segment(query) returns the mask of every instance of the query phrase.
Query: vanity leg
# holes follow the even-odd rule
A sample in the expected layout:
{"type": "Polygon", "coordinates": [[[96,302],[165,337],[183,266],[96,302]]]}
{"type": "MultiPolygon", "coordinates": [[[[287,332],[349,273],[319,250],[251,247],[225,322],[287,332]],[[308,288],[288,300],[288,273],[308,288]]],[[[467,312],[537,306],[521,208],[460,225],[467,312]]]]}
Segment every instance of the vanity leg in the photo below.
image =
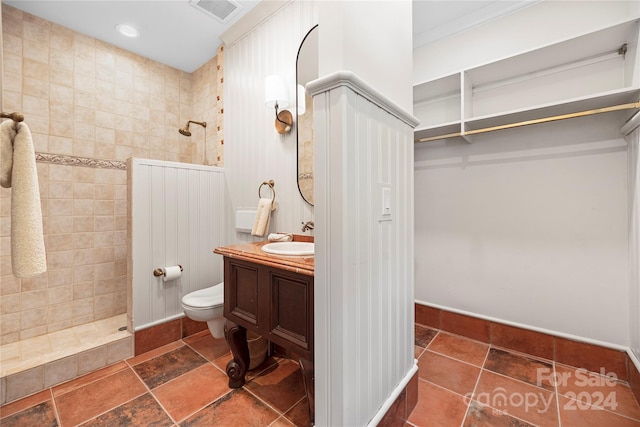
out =
{"type": "Polygon", "coordinates": [[[303,377],[304,385],[308,401],[309,421],[309,426],[313,426],[315,421],[315,397],[314,390],[315,392],[314,381],[314,363],[304,358],[300,357],[299,362],[303,377]]]}
{"type": "Polygon", "coordinates": [[[246,337],[246,329],[226,319],[225,326],[225,338],[231,350],[233,357],[234,358],[227,363],[226,372],[229,378],[229,388],[241,388],[245,383],[245,375],[248,369],[250,361],[250,357],[246,337]]]}

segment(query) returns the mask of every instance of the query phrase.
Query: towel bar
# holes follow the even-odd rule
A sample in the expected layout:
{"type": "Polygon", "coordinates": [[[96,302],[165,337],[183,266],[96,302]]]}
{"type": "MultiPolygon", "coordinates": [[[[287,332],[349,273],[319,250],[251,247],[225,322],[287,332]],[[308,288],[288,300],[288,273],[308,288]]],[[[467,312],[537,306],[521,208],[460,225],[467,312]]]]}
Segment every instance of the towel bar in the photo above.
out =
{"type": "Polygon", "coordinates": [[[276,202],[275,201],[276,196],[274,186],[275,185],[274,180],[268,180],[270,181],[265,181],[259,186],[258,193],[258,197],[260,200],[261,196],[261,190],[264,185],[265,185],[269,186],[271,190],[273,195],[272,202],[276,202]]]}
{"type": "Polygon", "coordinates": [[[1,112],[0,114],[0,118],[7,118],[12,120],[15,122],[20,122],[24,120],[24,115],[16,112],[10,113],[1,112]]]}

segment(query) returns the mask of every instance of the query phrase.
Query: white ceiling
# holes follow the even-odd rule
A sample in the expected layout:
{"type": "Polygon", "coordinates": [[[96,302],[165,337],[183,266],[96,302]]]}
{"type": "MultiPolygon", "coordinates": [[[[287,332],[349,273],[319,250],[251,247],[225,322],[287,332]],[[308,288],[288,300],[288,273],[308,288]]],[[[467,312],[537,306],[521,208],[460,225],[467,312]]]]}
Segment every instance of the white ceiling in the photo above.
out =
{"type": "MultiPolygon", "coordinates": [[[[258,4],[260,0],[232,0],[241,7],[238,12],[224,24],[191,6],[188,0],[164,0],[114,1],[2,0],[2,2],[68,28],[162,63],[187,72],[192,72],[214,56],[221,42],[220,35],[258,4]],[[136,39],[127,38],[116,32],[114,28],[119,23],[132,24],[140,30],[141,35],[136,39]]],[[[413,0],[414,48],[499,17],[541,0],[413,0]]],[[[362,16],[366,18],[366,8],[362,16]]]]}

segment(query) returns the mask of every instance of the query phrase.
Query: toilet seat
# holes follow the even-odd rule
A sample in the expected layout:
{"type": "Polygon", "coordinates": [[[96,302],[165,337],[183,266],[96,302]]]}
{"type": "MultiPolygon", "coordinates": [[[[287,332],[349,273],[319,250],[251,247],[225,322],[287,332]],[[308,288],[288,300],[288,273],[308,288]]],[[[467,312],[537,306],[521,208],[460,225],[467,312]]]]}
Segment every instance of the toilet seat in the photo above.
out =
{"type": "Polygon", "coordinates": [[[214,307],[223,305],[224,301],[224,282],[219,283],[219,284],[192,292],[185,295],[182,299],[183,305],[195,309],[208,309],[214,307]]]}

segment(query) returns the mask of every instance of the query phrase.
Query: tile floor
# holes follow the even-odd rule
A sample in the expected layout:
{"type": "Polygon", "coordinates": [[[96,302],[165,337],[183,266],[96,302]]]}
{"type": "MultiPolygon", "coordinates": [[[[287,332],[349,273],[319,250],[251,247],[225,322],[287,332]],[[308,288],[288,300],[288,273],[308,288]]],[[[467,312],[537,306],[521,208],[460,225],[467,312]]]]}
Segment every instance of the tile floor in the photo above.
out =
{"type": "Polygon", "coordinates": [[[515,426],[600,427],[640,427],[640,406],[626,383],[529,355],[510,351],[459,336],[416,325],[415,355],[419,365],[419,401],[405,425],[424,427],[430,426],[447,427],[515,426]]]}
{"type": "MultiPolygon", "coordinates": [[[[18,426],[208,426],[305,426],[307,422],[306,401],[301,375],[295,362],[280,357],[269,357],[261,367],[249,373],[247,384],[240,390],[229,390],[224,369],[231,356],[224,340],[215,340],[205,331],[1,407],[0,423],[3,427],[18,426]]],[[[455,335],[417,325],[415,355],[419,362],[419,402],[404,426],[513,426],[640,427],[640,407],[626,384],[540,358],[508,351],[455,335]]]]}

